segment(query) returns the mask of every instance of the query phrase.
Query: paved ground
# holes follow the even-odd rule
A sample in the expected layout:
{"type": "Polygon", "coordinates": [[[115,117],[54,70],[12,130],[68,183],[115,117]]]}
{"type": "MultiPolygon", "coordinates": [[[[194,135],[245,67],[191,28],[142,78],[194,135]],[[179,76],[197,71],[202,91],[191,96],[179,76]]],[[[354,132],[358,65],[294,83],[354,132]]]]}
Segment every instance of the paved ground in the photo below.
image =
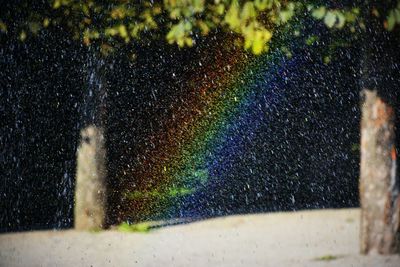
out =
{"type": "Polygon", "coordinates": [[[106,231],[97,233],[69,231],[43,231],[0,235],[0,266],[151,266],[197,266],[201,267],[212,266],[338,266],[400,266],[400,256],[362,256],[358,254],[359,209],[345,209],[343,210],[324,210],[289,213],[278,213],[225,217],[181,225],[166,227],[146,233],[125,233],[114,231],[106,231]]]}

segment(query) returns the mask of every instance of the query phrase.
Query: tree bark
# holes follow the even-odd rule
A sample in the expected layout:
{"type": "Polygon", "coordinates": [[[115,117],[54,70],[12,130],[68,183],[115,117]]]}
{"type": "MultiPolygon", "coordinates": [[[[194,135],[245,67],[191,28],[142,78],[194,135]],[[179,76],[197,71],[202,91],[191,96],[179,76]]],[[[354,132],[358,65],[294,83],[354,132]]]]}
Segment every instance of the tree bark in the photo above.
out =
{"type": "Polygon", "coordinates": [[[75,222],[75,229],[80,230],[93,230],[105,228],[106,212],[106,153],[104,141],[104,134],[102,129],[93,125],[87,127],[81,131],[81,138],[80,145],[77,152],[77,170],[76,181],[75,204],[75,214],[74,218],[75,222]]]}
{"type": "Polygon", "coordinates": [[[391,254],[400,252],[400,206],[399,183],[397,175],[395,137],[395,116],[393,108],[380,98],[376,91],[366,89],[362,92],[364,100],[362,107],[361,138],[361,159],[360,182],[361,226],[361,253],[366,254],[370,253],[391,254]]]}
{"type": "Polygon", "coordinates": [[[360,250],[362,254],[374,253],[391,254],[400,252],[400,231],[399,218],[400,214],[399,185],[399,179],[396,160],[398,140],[395,114],[399,112],[397,108],[399,98],[398,87],[400,83],[399,69],[398,64],[400,57],[398,46],[399,40],[396,33],[387,31],[384,27],[385,16],[378,16],[371,10],[378,10],[382,14],[387,14],[391,7],[390,1],[369,0],[365,2],[363,11],[365,19],[365,31],[361,46],[361,70],[362,76],[360,81],[362,90],[361,149],[360,184],[361,223],[360,230],[360,250]]]}
{"type": "Polygon", "coordinates": [[[75,229],[80,230],[94,230],[106,228],[107,224],[107,166],[105,136],[106,101],[107,91],[103,82],[104,76],[105,62],[97,57],[96,51],[88,55],[87,72],[88,88],[83,91],[82,126],[80,144],[77,153],[77,166],[75,196],[75,210],[74,219],[75,229]]]}

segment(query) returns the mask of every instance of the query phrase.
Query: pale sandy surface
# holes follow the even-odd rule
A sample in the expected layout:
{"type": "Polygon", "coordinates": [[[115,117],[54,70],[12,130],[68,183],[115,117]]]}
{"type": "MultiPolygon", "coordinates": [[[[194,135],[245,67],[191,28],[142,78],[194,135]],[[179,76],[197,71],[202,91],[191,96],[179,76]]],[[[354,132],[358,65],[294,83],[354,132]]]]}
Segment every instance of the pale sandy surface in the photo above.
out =
{"type": "Polygon", "coordinates": [[[400,266],[400,256],[362,256],[358,254],[359,209],[344,209],[342,210],[324,210],[289,213],[278,213],[225,217],[201,221],[183,225],[166,227],[147,233],[123,233],[115,231],[108,231],[97,233],[69,231],[43,231],[0,235],[0,266],[162,266],[197,266],[201,267],[214,266],[368,266],[400,266]],[[327,255],[339,258],[329,261],[316,259],[327,255]]]}

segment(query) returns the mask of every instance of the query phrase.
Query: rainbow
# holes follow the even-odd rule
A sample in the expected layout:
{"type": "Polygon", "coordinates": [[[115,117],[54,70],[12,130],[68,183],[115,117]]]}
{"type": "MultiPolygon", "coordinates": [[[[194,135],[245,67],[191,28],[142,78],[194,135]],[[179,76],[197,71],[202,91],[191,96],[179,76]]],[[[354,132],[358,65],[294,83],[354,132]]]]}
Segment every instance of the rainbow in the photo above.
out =
{"type": "MultiPolygon", "coordinates": [[[[183,198],[190,199],[189,201],[197,201],[192,197],[200,190],[204,190],[213,183],[218,183],[218,171],[225,168],[221,165],[228,164],[217,157],[221,153],[228,153],[232,156],[237,155],[243,147],[235,136],[235,123],[238,119],[251,121],[251,127],[256,129],[258,120],[252,116],[246,116],[246,110],[252,106],[257,90],[269,90],[268,88],[257,86],[257,82],[261,80],[265,83],[276,75],[277,60],[282,63],[284,59],[281,53],[271,53],[258,57],[254,57],[247,54],[240,48],[233,48],[229,50],[216,51],[213,56],[213,64],[207,64],[199,67],[199,71],[191,77],[190,82],[193,86],[183,98],[182,104],[174,106],[159,132],[148,137],[148,141],[142,148],[143,153],[139,156],[138,161],[129,171],[132,178],[123,194],[123,206],[128,207],[127,217],[134,221],[167,217],[180,211],[180,205],[183,198]]],[[[276,96],[272,89],[269,101],[276,101],[276,96]]]]}

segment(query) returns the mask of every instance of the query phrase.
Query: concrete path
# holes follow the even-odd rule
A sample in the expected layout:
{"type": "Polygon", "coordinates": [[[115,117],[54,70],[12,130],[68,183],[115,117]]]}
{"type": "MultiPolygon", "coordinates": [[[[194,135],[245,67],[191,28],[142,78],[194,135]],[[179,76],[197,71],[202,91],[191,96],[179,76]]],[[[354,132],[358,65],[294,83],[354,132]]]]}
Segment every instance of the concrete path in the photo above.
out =
{"type": "Polygon", "coordinates": [[[166,227],[146,233],[124,233],[116,231],[106,231],[97,233],[69,231],[45,231],[5,234],[0,234],[0,266],[158,266],[197,266],[201,267],[214,266],[261,266],[265,267],[292,266],[388,266],[400,267],[400,256],[362,256],[358,254],[359,209],[344,209],[342,210],[326,210],[234,216],[206,220],[188,224],[166,227]]]}

